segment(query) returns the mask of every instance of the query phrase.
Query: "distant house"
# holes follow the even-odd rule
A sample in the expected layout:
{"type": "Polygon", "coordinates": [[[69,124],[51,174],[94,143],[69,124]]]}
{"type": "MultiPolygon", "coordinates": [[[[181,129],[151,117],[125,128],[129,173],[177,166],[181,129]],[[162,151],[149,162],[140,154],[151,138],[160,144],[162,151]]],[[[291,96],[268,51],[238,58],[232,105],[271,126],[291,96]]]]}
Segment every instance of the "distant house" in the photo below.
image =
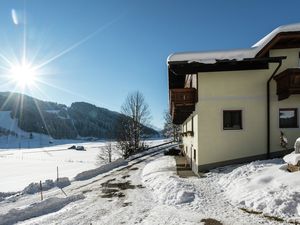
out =
{"type": "Polygon", "coordinates": [[[250,48],[228,51],[209,52],[175,53],[168,57],[169,98],[170,108],[174,124],[182,124],[182,131],[184,150],[195,172],[207,170],[224,165],[280,156],[288,151],[280,145],[280,135],[283,131],[289,142],[287,148],[292,148],[294,141],[300,136],[299,121],[300,93],[300,23],[279,27],[263,38],[250,48]]]}

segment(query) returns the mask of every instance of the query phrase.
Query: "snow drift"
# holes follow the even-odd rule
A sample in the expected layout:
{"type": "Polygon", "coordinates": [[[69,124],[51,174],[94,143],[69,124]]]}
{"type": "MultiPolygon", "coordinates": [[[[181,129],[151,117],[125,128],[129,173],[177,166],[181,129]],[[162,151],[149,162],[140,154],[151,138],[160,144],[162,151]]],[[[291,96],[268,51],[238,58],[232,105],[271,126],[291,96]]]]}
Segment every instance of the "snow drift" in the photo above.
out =
{"type": "MultiPolygon", "coordinates": [[[[63,188],[71,184],[70,179],[66,177],[61,177],[63,178],[59,178],[57,182],[56,180],[55,183],[53,180],[49,179],[42,183],[42,190],[45,191],[49,190],[50,189],[55,187],[62,188],[63,188]]],[[[39,192],[40,192],[40,183],[35,183],[33,182],[28,185],[28,186],[23,189],[22,193],[25,194],[33,194],[39,192]]]]}
{"type": "Polygon", "coordinates": [[[117,160],[105,165],[103,165],[97,168],[82,172],[78,174],[74,177],[74,180],[79,181],[86,180],[94,177],[104,173],[109,172],[109,171],[118,167],[127,165],[129,163],[123,159],[119,159],[117,160]]]}
{"type": "Polygon", "coordinates": [[[172,205],[177,205],[191,203],[197,198],[198,198],[198,194],[192,184],[187,183],[187,181],[180,178],[176,175],[176,163],[173,157],[164,156],[158,159],[147,164],[144,168],[142,174],[142,178],[144,185],[148,188],[153,191],[154,198],[159,202],[163,204],[172,205]]]}
{"type": "Polygon", "coordinates": [[[8,225],[22,221],[32,218],[58,211],[70,203],[76,201],[83,199],[84,199],[84,197],[81,193],[80,195],[75,195],[64,198],[58,198],[56,197],[50,198],[38,203],[32,204],[25,208],[19,209],[12,209],[7,213],[3,215],[0,215],[0,225],[8,225]]]}
{"type": "Polygon", "coordinates": [[[295,154],[297,153],[293,152],[285,156],[284,157],[283,159],[286,163],[294,165],[298,165],[297,164],[300,160],[300,154],[295,154]]]}
{"type": "Polygon", "coordinates": [[[280,159],[274,159],[272,160],[258,161],[236,168],[231,172],[227,171],[228,173],[222,176],[219,182],[229,200],[235,205],[241,208],[245,208],[254,211],[261,212],[265,215],[278,217],[290,221],[296,221],[300,219],[300,172],[289,173],[286,169],[287,165],[280,159]]]}

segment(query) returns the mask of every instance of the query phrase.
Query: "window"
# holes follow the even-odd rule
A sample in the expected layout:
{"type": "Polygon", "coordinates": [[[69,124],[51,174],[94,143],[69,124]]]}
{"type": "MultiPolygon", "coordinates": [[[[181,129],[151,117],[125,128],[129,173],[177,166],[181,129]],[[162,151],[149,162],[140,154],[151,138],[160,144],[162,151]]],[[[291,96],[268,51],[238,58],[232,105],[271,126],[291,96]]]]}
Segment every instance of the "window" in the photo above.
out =
{"type": "Polygon", "coordinates": [[[196,158],[196,149],[194,149],[194,158],[193,156],[195,162],[196,158]]]}
{"type": "Polygon", "coordinates": [[[292,108],[290,109],[279,109],[279,127],[282,128],[298,128],[298,112],[297,108],[292,108]]]}
{"type": "Polygon", "coordinates": [[[241,130],[242,128],[242,110],[224,110],[223,113],[223,130],[241,130]]]}

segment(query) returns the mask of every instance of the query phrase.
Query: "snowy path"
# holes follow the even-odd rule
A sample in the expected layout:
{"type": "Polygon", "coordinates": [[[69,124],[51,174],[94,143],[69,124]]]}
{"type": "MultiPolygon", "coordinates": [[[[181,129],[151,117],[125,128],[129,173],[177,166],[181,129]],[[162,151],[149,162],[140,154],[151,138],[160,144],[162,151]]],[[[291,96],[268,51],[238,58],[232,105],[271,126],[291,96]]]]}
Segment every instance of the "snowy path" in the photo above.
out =
{"type": "Polygon", "coordinates": [[[201,203],[197,206],[191,207],[193,211],[197,212],[203,215],[204,218],[213,218],[218,220],[225,224],[231,225],[235,224],[237,225],[266,224],[289,224],[287,223],[279,222],[267,218],[257,214],[253,214],[247,213],[236,207],[231,205],[227,200],[224,194],[220,188],[217,183],[220,178],[223,174],[213,173],[209,173],[206,178],[194,179],[190,179],[190,181],[196,188],[198,192],[204,193],[201,203]]]}
{"type": "MultiPolygon", "coordinates": [[[[168,205],[159,203],[151,190],[144,187],[141,178],[143,169],[147,163],[162,157],[162,154],[155,153],[132,161],[126,166],[98,176],[88,180],[74,182],[63,190],[69,196],[84,194],[85,198],[69,204],[57,212],[30,219],[19,223],[22,224],[80,224],[84,225],[89,224],[147,224],[151,225],[160,224],[190,224],[205,224],[200,222],[202,219],[211,218],[218,220],[223,224],[233,225],[234,224],[282,224],[259,215],[249,214],[242,211],[230,205],[225,199],[224,195],[218,187],[217,182],[222,174],[213,173],[209,173],[206,178],[201,178],[183,179],[186,184],[194,186],[200,198],[191,203],[176,205],[168,205]]],[[[13,202],[0,203],[0,214],[6,214],[9,209],[18,208],[23,208],[34,202],[39,202],[39,194],[27,195],[20,198],[13,202]]],[[[64,198],[64,194],[58,189],[54,189],[45,193],[45,198],[54,197],[64,198]]],[[[163,157],[170,161],[175,160],[171,157],[163,157]]]]}

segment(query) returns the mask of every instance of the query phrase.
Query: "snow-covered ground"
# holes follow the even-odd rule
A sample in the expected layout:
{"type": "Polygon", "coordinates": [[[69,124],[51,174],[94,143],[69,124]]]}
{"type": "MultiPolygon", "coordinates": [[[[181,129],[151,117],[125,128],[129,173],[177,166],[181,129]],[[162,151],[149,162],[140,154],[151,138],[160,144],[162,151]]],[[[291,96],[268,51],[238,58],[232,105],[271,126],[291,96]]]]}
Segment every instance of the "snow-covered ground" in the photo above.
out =
{"type": "Polygon", "coordinates": [[[278,219],[283,219],[290,222],[300,222],[300,171],[291,173],[287,171],[287,164],[281,159],[274,159],[272,160],[257,161],[238,167],[231,172],[232,168],[223,168],[224,170],[220,173],[224,173],[220,178],[219,183],[224,190],[227,197],[232,204],[237,207],[242,208],[259,213],[261,213],[266,216],[276,217],[278,219]]]}
{"type": "MultiPolygon", "coordinates": [[[[48,147],[29,149],[18,149],[4,150],[0,151],[0,192],[20,191],[30,183],[33,182],[45,181],[47,179],[51,179],[55,180],[57,176],[57,166],[59,171],[59,177],[68,177],[71,179],[80,172],[95,168],[100,165],[106,163],[97,161],[97,156],[103,149],[106,143],[103,141],[101,142],[87,142],[78,144],[78,142],[48,147]],[[86,151],[77,151],[73,149],[69,149],[67,148],[73,145],[81,145],[85,147],[86,151]]],[[[150,146],[157,145],[165,142],[167,140],[150,140],[145,143],[150,146]]],[[[115,160],[121,157],[120,152],[116,149],[114,149],[112,157],[115,160]]]]}
{"type": "MultiPolygon", "coordinates": [[[[229,175],[234,172],[233,168],[224,168],[207,173],[205,177],[181,178],[176,175],[174,158],[170,156],[164,156],[155,152],[150,155],[146,155],[130,161],[116,168],[87,180],[74,181],[62,190],[55,188],[44,192],[44,201],[40,201],[39,193],[10,198],[0,202],[0,225],[9,224],[2,221],[19,221],[21,225],[46,224],[94,224],[147,224],[151,225],[160,224],[182,224],[187,225],[212,224],[221,225],[286,224],[263,216],[263,215],[244,212],[228,201],[227,193],[218,182],[222,178],[230,177],[229,175]],[[214,222],[209,223],[204,221],[214,222]]],[[[271,163],[271,161],[265,163],[261,168],[271,163]]]]}

